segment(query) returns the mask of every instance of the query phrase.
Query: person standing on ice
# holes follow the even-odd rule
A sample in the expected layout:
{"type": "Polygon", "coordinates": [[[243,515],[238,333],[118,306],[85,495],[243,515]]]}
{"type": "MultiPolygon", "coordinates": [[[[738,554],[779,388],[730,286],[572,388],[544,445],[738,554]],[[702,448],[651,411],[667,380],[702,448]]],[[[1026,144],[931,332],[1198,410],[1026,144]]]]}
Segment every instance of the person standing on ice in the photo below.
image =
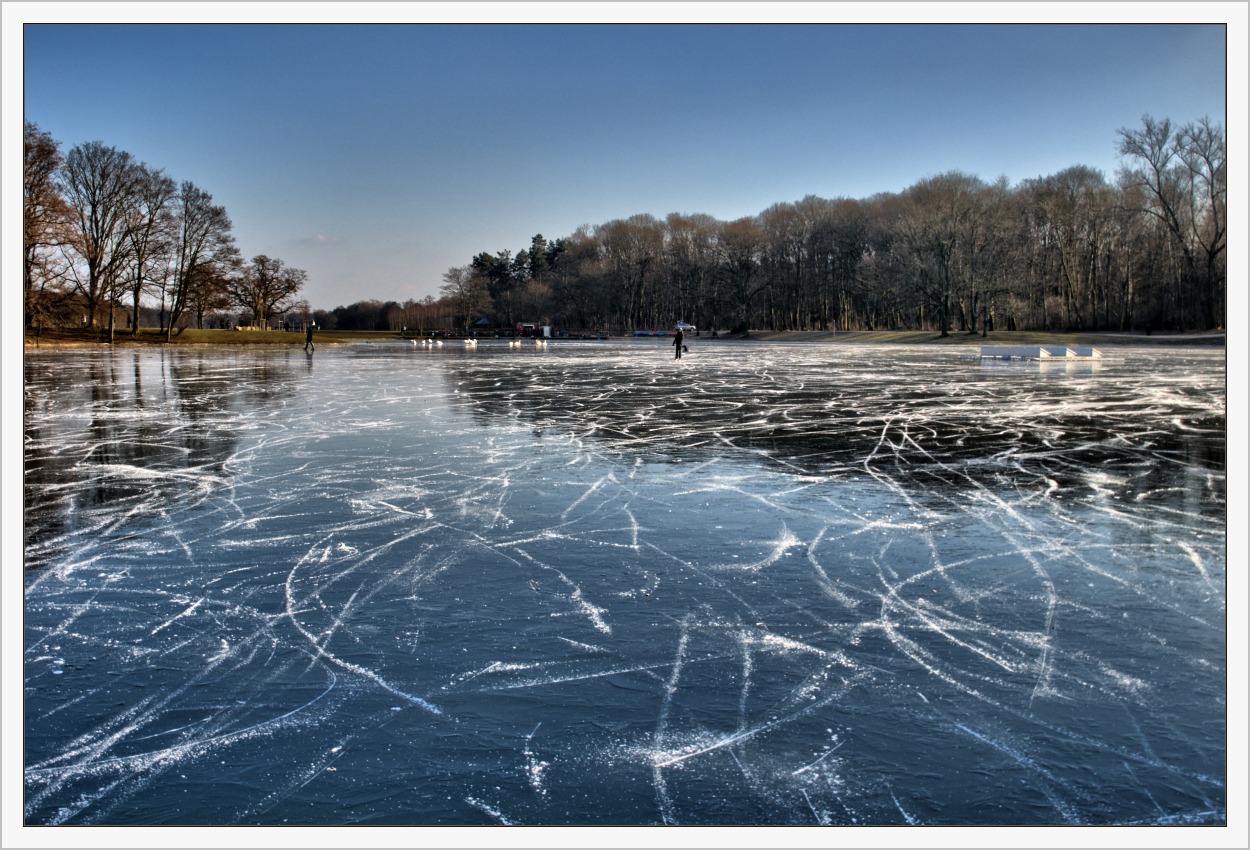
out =
{"type": "Polygon", "coordinates": [[[681,360],[684,340],[684,332],[682,328],[678,327],[675,334],[674,345],[676,351],[675,358],[681,360]]]}
{"type": "Polygon", "coordinates": [[[308,323],[306,330],[306,342],[304,348],[305,352],[311,353],[315,348],[313,341],[313,323],[308,323]]]}

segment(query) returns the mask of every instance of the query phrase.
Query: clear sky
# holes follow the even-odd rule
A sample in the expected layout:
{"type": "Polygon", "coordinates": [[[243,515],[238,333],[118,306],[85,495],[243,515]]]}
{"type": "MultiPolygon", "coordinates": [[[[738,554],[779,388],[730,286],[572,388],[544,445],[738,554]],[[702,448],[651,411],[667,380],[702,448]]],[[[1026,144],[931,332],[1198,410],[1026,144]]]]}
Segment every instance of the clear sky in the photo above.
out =
{"type": "Polygon", "coordinates": [[[964,24],[815,23],[851,19],[818,4],[756,6],[758,24],[702,21],[721,4],[697,4],[687,24],[669,23],[661,3],[611,21],[579,4],[516,4],[541,23],[477,23],[508,20],[498,5],[464,3],[440,15],[409,12],[410,23],[369,24],[371,4],[332,5],[318,12],[327,23],[306,23],[307,4],[210,4],[180,18],[169,12],[184,4],[140,4],[110,18],[75,4],[37,4],[22,33],[24,115],[68,148],[97,139],[207,191],[228,210],[242,255],[269,254],[308,272],[307,298],[324,310],[367,298],[403,300],[438,294],[444,272],[482,252],[519,251],[539,232],[549,239],[634,214],[705,213],[726,221],[809,195],[864,198],[952,169],[1015,183],[1080,164],[1115,175],[1118,128],[1140,126],[1144,113],[1181,123],[1207,116],[1226,126],[1226,30],[1196,4],[1176,4],[1167,24],[1133,23],[1139,4],[1062,4],[1050,23],[977,23],[1010,21],[1009,5],[877,4],[867,21],[883,20],[889,8],[903,21],[962,17],[964,24]],[[768,23],[771,8],[789,9],[793,24],[768,23]],[[186,21],[182,23],[68,23],[99,20],[186,21]]]}

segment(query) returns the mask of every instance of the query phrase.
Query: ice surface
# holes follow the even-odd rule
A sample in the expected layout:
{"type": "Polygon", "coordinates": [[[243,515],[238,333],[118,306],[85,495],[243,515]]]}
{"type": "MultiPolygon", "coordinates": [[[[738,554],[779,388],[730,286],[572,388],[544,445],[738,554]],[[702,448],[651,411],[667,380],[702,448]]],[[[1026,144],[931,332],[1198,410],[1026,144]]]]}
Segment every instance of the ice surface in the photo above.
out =
{"type": "Polygon", "coordinates": [[[681,362],[656,341],[430,348],[381,344],[273,353],[203,350],[27,353],[26,372],[25,820],[32,824],[1220,824],[1226,820],[1224,351],[1115,348],[1095,363],[990,362],[931,348],[716,343],[696,339],[681,362]]]}

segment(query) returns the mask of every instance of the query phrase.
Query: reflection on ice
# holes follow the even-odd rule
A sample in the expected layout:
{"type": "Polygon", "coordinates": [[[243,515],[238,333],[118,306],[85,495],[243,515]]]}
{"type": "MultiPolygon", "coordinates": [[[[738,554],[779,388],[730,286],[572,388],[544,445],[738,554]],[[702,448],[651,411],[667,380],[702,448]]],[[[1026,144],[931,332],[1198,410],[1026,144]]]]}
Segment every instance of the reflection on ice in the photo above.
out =
{"type": "Polygon", "coordinates": [[[933,349],[700,343],[678,364],[657,343],[580,343],[521,350],[486,340],[475,348],[374,345],[300,353],[152,351],[30,353],[26,365],[25,819],[33,824],[1203,824],[1225,822],[1224,352],[1128,349],[1093,364],[986,363],[933,349]]]}

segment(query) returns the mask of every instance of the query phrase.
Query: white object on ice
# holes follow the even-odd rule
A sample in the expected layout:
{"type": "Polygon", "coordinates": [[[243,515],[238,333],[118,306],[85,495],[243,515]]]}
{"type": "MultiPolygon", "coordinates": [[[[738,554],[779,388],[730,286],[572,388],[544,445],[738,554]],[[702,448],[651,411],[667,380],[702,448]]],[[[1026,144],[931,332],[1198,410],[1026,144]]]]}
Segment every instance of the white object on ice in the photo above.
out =
{"type": "Polygon", "coordinates": [[[1029,360],[1052,359],[1099,359],[1103,356],[1098,349],[1090,347],[1072,346],[986,345],[981,347],[981,357],[997,359],[1025,359],[1029,360]]]}

